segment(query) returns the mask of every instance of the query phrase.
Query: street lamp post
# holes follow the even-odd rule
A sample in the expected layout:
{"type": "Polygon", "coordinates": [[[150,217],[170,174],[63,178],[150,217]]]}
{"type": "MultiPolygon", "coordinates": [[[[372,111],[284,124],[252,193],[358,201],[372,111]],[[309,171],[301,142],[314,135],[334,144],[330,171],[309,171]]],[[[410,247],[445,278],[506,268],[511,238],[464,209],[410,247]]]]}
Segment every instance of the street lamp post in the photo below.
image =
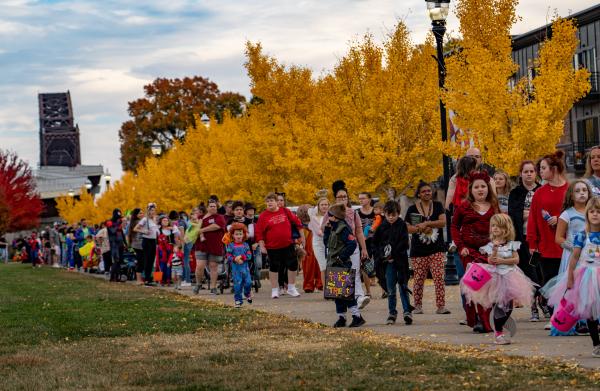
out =
{"type": "Polygon", "coordinates": [[[108,190],[110,186],[111,176],[111,175],[107,169],[104,175],[104,177],[106,185],[106,190],[108,190]]]}
{"type": "MultiPolygon", "coordinates": [[[[446,32],[446,19],[449,12],[450,0],[426,0],[428,14],[432,22],[432,31],[436,40],[438,73],[438,81],[440,90],[444,88],[446,72],[443,49],[443,39],[446,32]]],[[[447,254],[447,258],[445,270],[446,272],[446,277],[445,281],[447,285],[455,285],[459,282],[453,254],[447,254]]],[[[439,103],[440,109],[440,115],[441,135],[442,141],[447,141],[448,137],[447,133],[446,110],[445,104],[440,97],[439,103]]],[[[446,192],[449,184],[451,168],[449,156],[443,154],[443,188],[446,192]]],[[[447,227],[448,238],[450,238],[450,232],[449,225],[450,220],[447,215],[448,226],[447,227]]]]}

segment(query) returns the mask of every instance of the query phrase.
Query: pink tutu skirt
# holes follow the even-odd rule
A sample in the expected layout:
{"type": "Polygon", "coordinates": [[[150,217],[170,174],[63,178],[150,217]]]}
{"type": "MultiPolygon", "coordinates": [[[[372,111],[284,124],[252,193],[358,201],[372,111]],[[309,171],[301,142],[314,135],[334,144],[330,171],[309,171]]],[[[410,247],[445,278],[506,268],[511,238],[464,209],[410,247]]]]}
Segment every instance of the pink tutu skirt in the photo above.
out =
{"type": "Polygon", "coordinates": [[[550,306],[557,307],[564,295],[566,300],[574,305],[573,314],[581,319],[599,319],[600,315],[600,266],[588,265],[584,264],[576,268],[574,272],[574,281],[573,288],[567,290],[567,284],[568,276],[567,272],[560,274],[551,280],[542,288],[541,292],[548,300],[550,306]]]}
{"type": "Polygon", "coordinates": [[[492,279],[481,288],[475,291],[461,281],[460,285],[461,293],[465,295],[467,302],[478,304],[485,308],[491,308],[494,304],[498,304],[501,308],[509,308],[512,302],[513,306],[522,305],[529,305],[533,300],[535,284],[522,272],[520,268],[516,267],[502,274],[497,272],[495,265],[483,264],[478,264],[490,272],[492,279]]]}

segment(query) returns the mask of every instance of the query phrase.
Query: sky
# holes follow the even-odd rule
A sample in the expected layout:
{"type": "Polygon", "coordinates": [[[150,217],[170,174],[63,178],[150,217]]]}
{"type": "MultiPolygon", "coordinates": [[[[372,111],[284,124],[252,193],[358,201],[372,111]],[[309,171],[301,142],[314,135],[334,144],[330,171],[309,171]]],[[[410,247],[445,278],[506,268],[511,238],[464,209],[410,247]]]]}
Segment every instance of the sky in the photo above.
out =
{"type": "MultiPolygon", "coordinates": [[[[249,80],[243,67],[245,41],[261,42],[266,53],[284,63],[308,66],[318,75],[329,71],[347,50],[349,43],[369,32],[381,41],[400,19],[408,25],[415,43],[422,42],[430,27],[423,0],[252,0],[171,0],[167,1],[149,0],[0,0],[0,148],[12,150],[35,167],[39,164],[39,142],[38,93],[70,91],[75,119],[80,128],[82,164],[102,164],[116,180],[122,175],[118,135],[121,123],[127,120],[127,103],[143,96],[143,86],[158,77],[172,78],[199,75],[216,82],[221,91],[236,91],[250,98],[249,80]]],[[[522,0],[517,10],[522,19],[514,26],[512,33],[519,34],[547,24],[555,13],[566,16],[597,4],[591,0],[522,0]]],[[[458,21],[452,14],[448,20],[448,32],[458,35],[458,21]]]]}

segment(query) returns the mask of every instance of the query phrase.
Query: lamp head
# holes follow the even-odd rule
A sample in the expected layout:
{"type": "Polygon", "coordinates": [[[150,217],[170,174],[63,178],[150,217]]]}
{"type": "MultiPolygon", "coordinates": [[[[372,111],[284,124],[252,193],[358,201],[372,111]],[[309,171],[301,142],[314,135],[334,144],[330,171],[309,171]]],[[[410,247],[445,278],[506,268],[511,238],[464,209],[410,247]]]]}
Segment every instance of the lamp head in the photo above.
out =
{"type": "Polygon", "coordinates": [[[448,16],[449,12],[450,0],[426,0],[428,14],[432,22],[445,22],[448,16]]]}
{"type": "Polygon", "coordinates": [[[203,113],[200,120],[203,125],[208,128],[210,127],[210,119],[206,113],[203,113]]]}
{"type": "Polygon", "coordinates": [[[160,143],[156,140],[152,143],[151,147],[151,151],[154,156],[159,156],[162,152],[162,147],[160,143]]]}

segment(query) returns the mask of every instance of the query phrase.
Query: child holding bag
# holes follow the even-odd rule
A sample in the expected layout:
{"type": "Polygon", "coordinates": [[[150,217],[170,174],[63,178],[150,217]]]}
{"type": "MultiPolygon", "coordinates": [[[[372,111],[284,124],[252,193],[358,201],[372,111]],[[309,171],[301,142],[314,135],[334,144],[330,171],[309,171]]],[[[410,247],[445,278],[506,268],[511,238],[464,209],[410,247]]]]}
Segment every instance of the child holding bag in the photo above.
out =
{"type": "Polygon", "coordinates": [[[496,214],[491,217],[490,224],[490,243],[480,248],[480,252],[488,256],[488,263],[470,264],[465,274],[467,280],[475,267],[481,267],[491,275],[491,279],[478,289],[473,289],[464,278],[461,282],[461,292],[465,295],[466,300],[480,305],[485,308],[491,308],[490,318],[490,324],[493,328],[495,333],[495,343],[499,345],[511,344],[510,339],[504,332],[505,326],[513,337],[516,331],[516,324],[510,316],[515,305],[529,305],[533,299],[534,283],[516,266],[519,262],[518,250],[521,242],[515,241],[515,233],[511,218],[505,214],[496,214]]]}
{"type": "Polygon", "coordinates": [[[543,293],[548,299],[549,304],[558,308],[563,298],[573,306],[572,314],[580,319],[587,319],[587,324],[593,344],[592,357],[600,357],[600,339],[598,331],[598,318],[600,314],[600,198],[592,197],[586,206],[585,215],[586,220],[585,230],[576,235],[573,242],[573,250],[566,273],[561,274],[555,279],[550,281],[543,289],[543,293]]]}
{"type": "MultiPolygon", "coordinates": [[[[356,249],[357,243],[348,225],[345,220],[346,214],[346,205],[339,203],[331,206],[328,211],[328,224],[325,226],[323,239],[326,247],[326,251],[327,267],[338,266],[351,268],[352,264],[350,258],[356,249]]],[[[349,327],[358,327],[366,323],[361,314],[357,303],[356,296],[351,300],[335,299],[336,311],[338,318],[333,328],[346,327],[346,314],[349,308],[352,315],[352,321],[349,327]]]]}

